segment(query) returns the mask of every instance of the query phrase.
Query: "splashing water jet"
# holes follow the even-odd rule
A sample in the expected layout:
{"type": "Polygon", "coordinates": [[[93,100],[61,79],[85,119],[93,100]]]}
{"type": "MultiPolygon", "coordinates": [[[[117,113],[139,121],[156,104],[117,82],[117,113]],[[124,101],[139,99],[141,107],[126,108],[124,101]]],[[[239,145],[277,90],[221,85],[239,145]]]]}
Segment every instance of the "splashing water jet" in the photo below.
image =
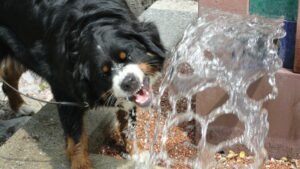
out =
{"type": "MultiPolygon", "coordinates": [[[[267,136],[269,125],[267,119],[267,110],[263,109],[263,103],[276,97],[278,93],[275,81],[275,73],[281,67],[282,63],[277,54],[278,49],[274,41],[286,35],[282,27],[282,20],[270,20],[255,16],[242,16],[209,9],[200,9],[202,13],[201,17],[187,28],[181,41],[173,53],[167,64],[157,99],[153,106],[155,110],[150,111],[150,118],[154,117],[155,111],[157,118],[154,139],[149,137],[147,141],[150,145],[150,157],[142,162],[137,158],[137,168],[150,168],[161,160],[165,161],[167,168],[177,161],[168,155],[166,148],[166,142],[171,128],[181,122],[193,119],[201,125],[201,133],[202,137],[199,142],[194,146],[197,148],[197,157],[192,158],[188,158],[183,162],[192,168],[198,169],[202,169],[218,167],[218,163],[214,159],[214,154],[225,148],[238,144],[244,144],[255,156],[255,162],[249,167],[254,168],[258,168],[262,166],[267,157],[267,153],[264,147],[264,140],[267,136]],[[232,139],[224,141],[216,145],[209,144],[206,139],[208,125],[213,122],[216,118],[229,113],[236,115],[240,121],[244,123],[244,132],[242,135],[232,139]],[[213,87],[219,87],[226,91],[228,95],[228,100],[222,105],[212,110],[208,115],[202,116],[191,109],[192,96],[207,89],[213,87]],[[263,76],[267,77],[272,90],[268,95],[260,100],[253,100],[247,94],[247,90],[251,84],[263,76]],[[161,123],[161,114],[160,103],[162,95],[167,90],[172,108],[165,121],[161,123]],[[176,112],[176,102],[181,98],[187,98],[187,110],[180,114],[176,112]],[[188,65],[193,71],[187,74],[181,73],[179,68],[183,64],[188,65]],[[153,150],[153,145],[158,142],[161,145],[158,153],[153,150]],[[161,137],[158,136],[159,130],[162,130],[161,137]]],[[[148,129],[146,126],[146,134],[148,129]]]]}

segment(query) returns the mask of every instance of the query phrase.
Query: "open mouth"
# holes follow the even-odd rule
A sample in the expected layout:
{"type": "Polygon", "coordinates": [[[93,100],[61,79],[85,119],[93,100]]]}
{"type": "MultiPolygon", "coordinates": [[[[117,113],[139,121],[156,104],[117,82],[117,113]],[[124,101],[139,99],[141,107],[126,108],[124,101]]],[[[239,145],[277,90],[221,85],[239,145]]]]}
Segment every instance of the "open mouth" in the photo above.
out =
{"type": "Polygon", "coordinates": [[[143,107],[147,107],[151,104],[152,98],[152,93],[150,87],[150,82],[149,77],[145,77],[143,80],[143,84],[141,85],[140,89],[136,90],[138,91],[130,97],[130,100],[136,103],[138,106],[143,107]]]}

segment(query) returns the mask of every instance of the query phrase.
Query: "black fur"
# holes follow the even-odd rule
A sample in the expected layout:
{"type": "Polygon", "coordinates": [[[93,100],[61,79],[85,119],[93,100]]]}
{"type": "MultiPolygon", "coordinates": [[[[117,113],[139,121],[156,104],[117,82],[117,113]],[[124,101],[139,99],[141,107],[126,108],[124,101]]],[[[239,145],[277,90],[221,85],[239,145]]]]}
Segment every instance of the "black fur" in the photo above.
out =
{"type": "MultiPolygon", "coordinates": [[[[125,1],[121,0],[1,0],[0,7],[0,59],[2,60],[6,57],[11,57],[19,62],[27,69],[31,70],[45,79],[50,85],[56,101],[64,101],[80,103],[88,102],[91,108],[102,105],[106,102],[106,98],[101,96],[110,89],[112,84],[111,73],[103,73],[101,70],[102,65],[116,63],[125,64],[133,62],[136,63],[149,63],[158,71],[162,68],[164,50],[161,44],[157,29],[152,23],[138,22],[136,18],[130,11],[125,1]],[[117,56],[119,51],[125,51],[131,56],[125,61],[120,61],[117,56]],[[156,55],[156,57],[149,58],[145,52],[150,52],[156,55]]],[[[75,142],[79,142],[82,131],[82,117],[87,108],[82,108],[71,106],[58,106],[60,118],[66,135],[74,138],[75,142]]]]}

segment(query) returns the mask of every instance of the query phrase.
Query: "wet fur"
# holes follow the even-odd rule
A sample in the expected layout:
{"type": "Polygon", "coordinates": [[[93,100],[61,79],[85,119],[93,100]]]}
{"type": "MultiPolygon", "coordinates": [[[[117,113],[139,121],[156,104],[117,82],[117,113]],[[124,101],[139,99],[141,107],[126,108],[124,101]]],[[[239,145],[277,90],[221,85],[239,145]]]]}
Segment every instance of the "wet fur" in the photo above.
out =
{"type": "MultiPolygon", "coordinates": [[[[111,76],[101,72],[101,65],[110,60],[116,60],[115,56],[121,51],[130,51],[135,62],[140,64],[141,68],[149,75],[153,75],[161,69],[163,61],[164,49],[161,44],[158,32],[154,24],[143,22],[138,22],[136,18],[130,11],[125,1],[120,0],[10,0],[2,0],[0,6],[0,60],[5,67],[2,66],[1,76],[16,88],[20,76],[26,68],[39,75],[49,83],[56,101],[64,101],[80,103],[88,102],[91,108],[99,106],[117,106],[114,101],[107,105],[107,94],[112,86],[111,76]],[[100,47],[105,49],[104,53],[96,49],[100,47]],[[145,54],[150,51],[151,56],[145,54]],[[19,64],[23,66],[14,66],[19,64]]],[[[61,123],[66,136],[67,150],[71,163],[72,169],[87,169],[93,167],[88,159],[87,146],[87,137],[84,130],[83,123],[83,116],[87,108],[70,106],[57,106],[61,123]]],[[[12,109],[18,110],[24,102],[18,93],[16,93],[4,86],[4,91],[8,96],[12,109]]],[[[129,59],[125,64],[131,63],[129,59]]]]}

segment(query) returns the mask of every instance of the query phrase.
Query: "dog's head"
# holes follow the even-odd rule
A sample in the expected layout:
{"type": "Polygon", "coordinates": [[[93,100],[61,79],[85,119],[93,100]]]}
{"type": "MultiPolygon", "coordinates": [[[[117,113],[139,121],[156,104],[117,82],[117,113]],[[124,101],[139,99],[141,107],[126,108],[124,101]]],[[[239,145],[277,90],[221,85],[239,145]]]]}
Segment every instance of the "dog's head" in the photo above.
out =
{"type": "Polygon", "coordinates": [[[116,25],[96,25],[91,26],[81,33],[76,43],[79,44],[75,53],[76,57],[75,70],[77,78],[78,77],[88,85],[89,93],[88,99],[91,104],[107,104],[108,101],[111,101],[111,97],[118,98],[127,99],[143,107],[148,106],[151,102],[152,96],[150,84],[153,78],[161,71],[164,60],[164,49],[161,43],[159,35],[156,26],[151,23],[140,23],[124,24],[120,23],[116,25]]]}

